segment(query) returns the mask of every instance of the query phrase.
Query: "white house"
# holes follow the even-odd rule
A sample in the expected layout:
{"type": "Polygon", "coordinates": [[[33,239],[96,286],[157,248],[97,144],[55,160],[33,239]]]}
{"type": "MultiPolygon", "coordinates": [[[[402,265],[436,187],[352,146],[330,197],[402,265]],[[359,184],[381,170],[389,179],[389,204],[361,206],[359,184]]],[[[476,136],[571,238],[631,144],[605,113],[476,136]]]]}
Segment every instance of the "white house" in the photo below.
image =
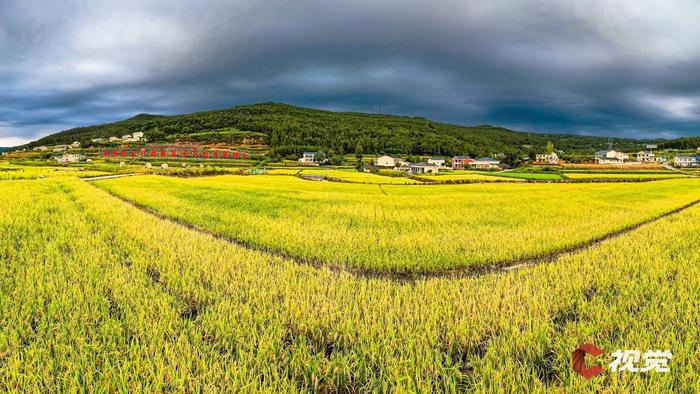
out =
{"type": "Polygon", "coordinates": [[[35,147],[34,146],[33,151],[44,151],[48,150],[48,147],[44,146],[37,146],[39,147],[35,147]]]}
{"type": "Polygon", "coordinates": [[[637,158],[637,161],[642,162],[656,162],[657,160],[654,153],[650,151],[641,151],[636,154],[637,158]]]}
{"type": "Polygon", "coordinates": [[[421,162],[419,163],[415,163],[410,165],[411,172],[414,174],[437,174],[439,170],[438,166],[432,163],[421,162]]]}
{"type": "Polygon", "coordinates": [[[389,167],[393,168],[393,167],[397,166],[395,158],[387,155],[385,155],[378,157],[375,161],[375,166],[382,167],[389,167]]]}
{"type": "Polygon", "coordinates": [[[411,168],[410,163],[406,164],[405,164],[395,167],[394,169],[397,171],[403,172],[408,174],[412,173],[412,169],[411,168]]]}
{"type": "Polygon", "coordinates": [[[120,138],[118,137],[109,137],[109,142],[115,142],[120,140],[120,138]]]}
{"type": "Polygon", "coordinates": [[[81,145],[82,144],[78,141],[74,141],[70,146],[72,148],[79,148],[81,145]]]}
{"type": "Polygon", "coordinates": [[[134,132],[132,135],[133,139],[137,140],[138,141],[144,138],[144,133],[142,132],[134,132]]]}
{"type": "Polygon", "coordinates": [[[552,164],[554,165],[559,164],[559,159],[557,154],[553,152],[554,153],[548,154],[536,154],[536,162],[541,163],[552,164]]]}
{"type": "Polygon", "coordinates": [[[393,157],[394,161],[395,167],[409,166],[411,164],[406,159],[399,157],[393,157]]]}
{"type": "Polygon", "coordinates": [[[618,152],[614,150],[610,150],[608,151],[600,151],[596,152],[595,159],[596,164],[620,164],[625,162],[623,161],[629,160],[629,154],[622,152],[618,152]]]}
{"type": "Polygon", "coordinates": [[[315,163],[316,163],[316,158],[317,152],[303,152],[303,154],[299,161],[302,164],[311,165],[315,163]]]}
{"type": "Polygon", "coordinates": [[[66,153],[61,156],[56,156],[55,155],[54,160],[59,163],[69,163],[78,162],[85,159],[85,155],[74,154],[70,154],[66,153]]]}
{"type": "Polygon", "coordinates": [[[470,168],[483,169],[500,169],[499,165],[501,161],[488,157],[483,157],[469,163],[470,168]]]}
{"type": "Polygon", "coordinates": [[[102,138],[95,138],[90,141],[94,143],[99,143],[104,141],[104,139],[102,138]]]}
{"type": "Polygon", "coordinates": [[[673,162],[675,167],[696,167],[700,166],[700,157],[696,156],[675,156],[673,162]]]}
{"type": "Polygon", "coordinates": [[[65,152],[67,150],[67,146],[58,146],[53,149],[53,152],[58,153],[65,152]]]}
{"type": "Polygon", "coordinates": [[[442,157],[430,157],[427,162],[428,164],[432,164],[436,166],[440,166],[441,167],[445,165],[446,161],[446,159],[442,157]]]}

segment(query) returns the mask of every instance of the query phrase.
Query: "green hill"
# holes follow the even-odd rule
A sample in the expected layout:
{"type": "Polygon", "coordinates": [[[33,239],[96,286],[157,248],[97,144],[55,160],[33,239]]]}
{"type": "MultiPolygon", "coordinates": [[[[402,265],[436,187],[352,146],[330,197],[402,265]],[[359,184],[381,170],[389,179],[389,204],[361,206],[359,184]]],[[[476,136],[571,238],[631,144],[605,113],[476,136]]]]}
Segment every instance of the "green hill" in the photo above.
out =
{"type": "MultiPolygon", "coordinates": [[[[263,103],[235,107],[228,109],[170,116],[141,114],[126,120],[107,124],[76,128],[53,134],[31,143],[27,146],[63,144],[79,140],[85,146],[91,145],[90,140],[99,137],[105,138],[143,131],[150,142],[188,141],[203,143],[252,144],[265,145],[276,155],[294,155],[306,150],[332,150],[337,153],[352,153],[358,150],[369,153],[422,154],[448,155],[465,154],[476,156],[491,155],[496,153],[523,154],[543,151],[548,141],[552,141],[557,148],[569,152],[589,152],[607,147],[608,138],[576,135],[517,132],[503,128],[486,125],[470,127],[435,122],[425,118],[348,112],[335,112],[297,107],[278,103],[263,103]]],[[[615,149],[630,150],[640,148],[645,141],[629,139],[614,139],[615,149]]]]}

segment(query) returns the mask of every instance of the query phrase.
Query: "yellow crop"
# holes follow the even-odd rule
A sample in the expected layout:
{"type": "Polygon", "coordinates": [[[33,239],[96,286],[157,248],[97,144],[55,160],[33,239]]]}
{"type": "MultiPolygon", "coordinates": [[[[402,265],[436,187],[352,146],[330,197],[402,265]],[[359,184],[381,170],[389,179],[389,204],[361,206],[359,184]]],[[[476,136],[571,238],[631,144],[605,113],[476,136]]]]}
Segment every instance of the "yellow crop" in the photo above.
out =
{"type": "Polygon", "coordinates": [[[334,179],[356,183],[383,184],[419,184],[421,182],[405,177],[395,177],[372,174],[372,173],[359,172],[355,170],[315,169],[305,169],[298,175],[314,175],[326,177],[330,179],[334,179]]]}
{"type": "Polygon", "coordinates": [[[699,199],[700,179],[669,180],[660,183],[560,184],[507,184],[384,186],[308,181],[292,177],[270,176],[240,177],[236,176],[184,179],[144,176],[132,178],[98,181],[96,184],[118,195],[155,210],[166,216],[199,226],[241,241],[308,260],[318,260],[325,264],[375,271],[417,272],[438,271],[481,265],[497,265],[563,250],[654,217],[699,199]]]}
{"type": "Polygon", "coordinates": [[[667,179],[688,177],[687,175],[678,173],[635,173],[566,173],[564,174],[566,178],[575,179],[667,179]]]}
{"type": "MultiPolygon", "coordinates": [[[[696,206],[589,249],[565,256],[553,263],[502,274],[460,279],[440,278],[409,281],[364,278],[301,265],[260,252],[253,252],[143,212],[82,181],[65,178],[0,182],[0,350],[0,390],[24,392],[457,392],[695,392],[700,384],[697,374],[700,302],[700,277],[696,262],[700,260],[700,206],[696,206]],[[607,351],[598,362],[607,363],[613,349],[672,349],[670,374],[610,374],[585,381],[571,370],[571,350],[589,340],[607,351]]],[[[697,185],[688,179],[647,184],[603,185],[466,185],[483,199],[470,198],[470,192],[445,186],[413,186],[389,191],[389,196],[417,198],[416,193],[459,193],[477,212],[485,199],[516,198],[511,206],[524,203],[517,194],[529,194],[529,215],[549,217],[536,202],[551,196],[564,205],[596,214],[597,224],[626,222],[625,216],[604,207],[618,200],[625,214],[637,220],[688,200],[671,196],[692,194],[697,185]],[[580,194],[587,194],[588,206],[574,204],[580,194]]],[[[385,194],[369,195],[370,186],[309,182],[291,179],[285,185],[262,177],[217,177],[201,185],[234,194],[230,204],[199,224],[215,231],[222,212],[249,209],[261,200],[260,219],[276,214],[265,201],[285,201],[302,209],[312,196],[319,203],[326,197],[339,205],[361,192],[364,202],[385,194]],[[254,187],[245,188],[251,199],[244,200],[231,191],[254,179],[254,187]],[[323,185],[327,190],[296,190],[300,184],[323,185]],[[272,186],[283,190],[281,198],[271,200],[272,186]]],[[[108,184],[138,190],[148,185],[166,201],[207,198],[207,194],[179,183],[179,194],[167,189],[171,184],[155,177],[133,177],[108,184]]],[[[515,208],[502,211],[504,216],[516,215],[515,208]]],[[[286,240],[294,239],[287,233],[277,234],[286,240]]]]}

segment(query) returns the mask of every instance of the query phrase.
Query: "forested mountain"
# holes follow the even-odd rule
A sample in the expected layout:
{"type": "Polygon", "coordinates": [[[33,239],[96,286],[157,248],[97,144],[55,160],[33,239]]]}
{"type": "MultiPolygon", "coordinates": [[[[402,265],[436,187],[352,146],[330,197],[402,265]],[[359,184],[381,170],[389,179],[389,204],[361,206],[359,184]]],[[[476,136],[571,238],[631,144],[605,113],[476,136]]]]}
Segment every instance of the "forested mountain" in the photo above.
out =
{"type": "MultiPolygon", "coordinates": [[[[232,143],[250,136],[269,146],[273,154],[284,156],[298,154],[305,150],[331,150],[337,153],[351,153],[359,151],[366,153],[425,154],[447,155],[466,154],[474,156],[491,155],[497,153],[526,154],[534,151],[541,152],[549,141],[553,142],[556,148],[566,151],[590,152],[608,147],[608,138],[574,135],[517,132],[503,128],[486,125],[470,127],[446,124],[419,117],[411,117],[376,114],[325,111],[275,103],[264,103],[234,107],[229,109],[170,116],[142,114],[126,120],[108,124],[76,128],[49,135],[27,146],[50,145],[80,141],[85,146],[91,144],[90,139],[101,137],[119,136],[137,131],[143,131],[150,142],[180,141],[197,136],[196,141],[212,143],[221,142],[232,143]],[[224,134],[228,140],[219,140],[224,134]]],[[[644,141],[618,138],[613,140],[615,149],[624,150],[636,149],[644,145],[644,141]]]]}
{"type": "Polygon", "coordinates": [[[660,142],[658,145],[659,148],[666,149],[694,150],[700,147],[700,137],[686,137],[682,138],[660,142]]]}

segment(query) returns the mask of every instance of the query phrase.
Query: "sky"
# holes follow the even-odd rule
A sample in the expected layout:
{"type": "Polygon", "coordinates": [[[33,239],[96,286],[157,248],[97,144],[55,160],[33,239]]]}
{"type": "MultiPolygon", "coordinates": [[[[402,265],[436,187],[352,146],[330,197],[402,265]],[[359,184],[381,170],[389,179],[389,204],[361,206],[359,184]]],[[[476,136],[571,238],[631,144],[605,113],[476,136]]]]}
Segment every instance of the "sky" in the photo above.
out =
{"type": "Polygon", "coordinates": [[[269,101],[333,110],[392,113],[466,125],[491,124],[522,130],[645,138],[669,138],[700,133],[700,1],[594,0],[569,1],[441,0],[424,1],[404,0],[265,0],[195,1],[109,0],[97,1],[0,0],[0,146],[15,146],[64,129],[124,119],[140,113],[177,114],[269,101]]]}

